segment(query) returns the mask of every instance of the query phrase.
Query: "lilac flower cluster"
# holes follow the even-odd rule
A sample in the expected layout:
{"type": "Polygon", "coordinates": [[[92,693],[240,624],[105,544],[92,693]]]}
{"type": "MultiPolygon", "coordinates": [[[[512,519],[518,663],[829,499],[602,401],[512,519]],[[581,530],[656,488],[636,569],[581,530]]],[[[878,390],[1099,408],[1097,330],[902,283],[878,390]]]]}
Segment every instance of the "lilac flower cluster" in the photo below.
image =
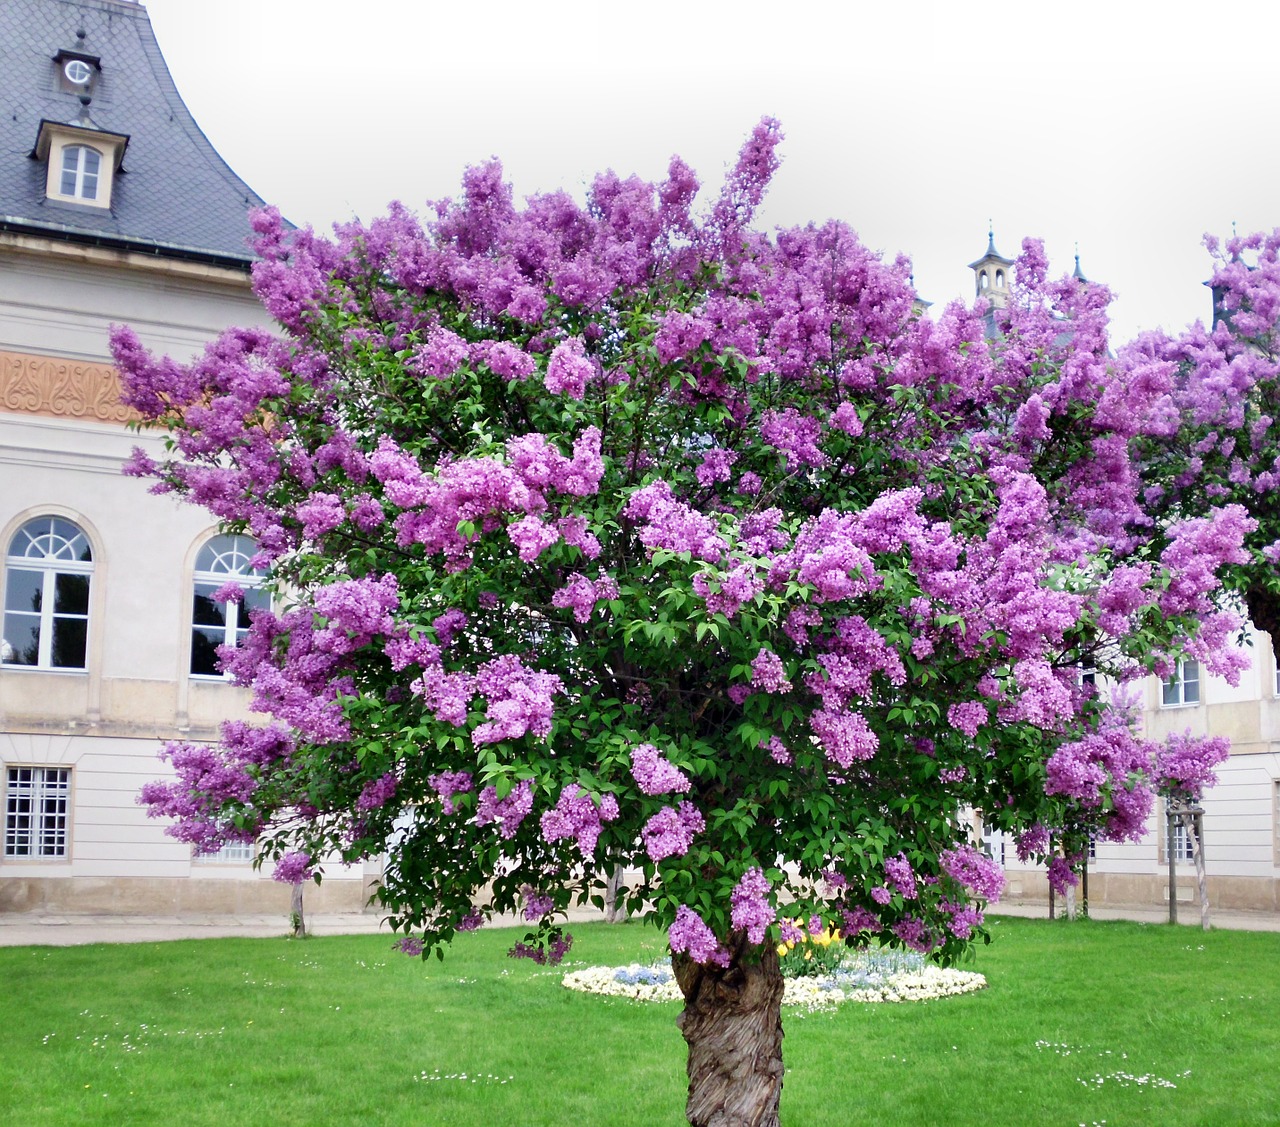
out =
{"type": "Polygon", "coordinates": [[[356,811],[365,812],[381,808],[391,799],[398,787],[399,781],[396,775],[392,773],[386,773],[377,779],[371,780],[364,786],[356,802],[356,811]]]}
{"type": "Polygon", "coordinates": [[[1151,747],[1133,736],[1122,716],[1114,716],[1099,730],[1088,734],[1082,739],[1062,745],[1046,762],[1046,794],[1062,794],[1086,808],[1097,808],[1102,802],[1103,788],[1107,787],[1112,809],[1104,826],[1106,835],[1113,840],[1135,839],[1143,834],[1153,795],[1143,778],[1150,765],[1151,747]]]}
{"type": "Polygon", "coordinates": [[[581,574],[575,574],[567,584],[554,592],[552,596],[552,604],[560,608],[573,610],[575,621],[584,624],[589,621],[597,603],[618,598],[619,590],[616,582],[610,577],[602,574],[594,581],[581,574]]]}
{"type": "Polygon", "coordinates": [[[520,893],[525,902],[523,913],[524,919],[528,921],[536,921],[552,912],[555,906],[554,897],[540,893],[530,885],[521,885],[520,893]]]}
{"type": "Polygon", "coordinates": [[[253,841],[256,835],[252,828],[240,829],[229,819],[219,816],[227,805],[245,806],[251,802],[258,784],[247,768],[251,761],[247,755],[239,762],[207,746],[171,741],[162,754],[172,765],[176,778],[171,782],[154,781],[144,784],[137,801],[147,808],[148,817],[173,817],[176,822],[165,830],[172,837],[190,844],[200,853],[213,853],[229,842],[253,841]]]}
{"type": "Polygon", "coordinates": [[[682,856],[688,852],[695,835],[705,830],[705,821],[702,814],[691,802],[681,800],[676,807],[664,807],[646,821],[641,830],[641,837],[650,860],[657,862],[671,856],[682,856]]]}
{"type": "Polygon", "coordinates": [[[300,884],[310,879],[313,875],[312,858],[307,852],[295,851],[284,854],[277,862],[273,872],[273,879],[285,883],[300,884]]]}
{"type": "Polygon", "coordinates": [[[506,446],[508,465],[489,457],[461,459],[443,464],[434,477],[426,477],[415,460],[384,436],[370,462],[371,471],[382,485],[387,499],[402,510],[395,522],[398,545],[422,544],[427,551],[443,553],[449,566],[458,571],[469,565],[471,541],[480,534],[464,530],[484,526],[487,519],[507,514],[520,515],[507,529],[525,559],[533,559],[554,541],[552,529],[536,518],[546,509],[548,492],[584,497],[595,492],[603,474],[599,429],[590,426],[574,441],[572,457],[566,457],[541,434],[527,434],[511,439],[506,446]]]}
{"type": "Polygon", "coordinates": [[[493,659],[481,666],[476,676],[476,689],[488,701],[485,721],[473,730],[472,738],[476,746],[521,738],[527,734],[545,738],[551,730],[554,694],[563,692],[564,686],[560,676],[529,669],[515,655],[504,655],[493,659]]]}
{"type": "Polygon", "coordinates": [[[897,856],[884,859],[883,865],[888,882],[905,900],[911,900],[916,898],[918,894],[916,875],[910,863],[903,853],[897,856]]]}
{"type": "Polygon", "coordinates": [[[733,620],[743,605],[752,601],[764,590],[764,583],[751,563],[738,563],[726,571],[718,573],[701,572],[694,576],[692,584],[694,592],[704,600],[708,614],[720,613],[733,620]]]}
{"type": "Polygon", "coordinates": [[[562,790],[555,808],[543,814],[540,821],[542,836],[548,843],[573,837],[584,861],[592,861],[603,823],[617,819],[619,812],[617,800],[612,794],[602,794],[597,802],[582,788],[576,784],[568,784],[562,790]]]}
{"type": "Polygon", "coordinates": [[[849,909],[842,909],[841,915],[843,923],[843,931],[846,936],[854,936],[863,931],[874,933],[879,932],[882,927],[879,918],[863,906],[855,906],[849,909]]]}
{"type": "Polygon", "coordinates": [[[941,944],[938,935],[929,927],[925,921],[917,917],[908,916],[891,926],[890,931],[909,948],[927,954],[941,944]]]}
{"type": "Polygon", "coordinates": [[[676,552],[689,552],[693,558],[714,564],[720,561],[727,546],[715,522],[677,499],[670,485],[661,480],[633,491],[623,510],[623,516],[637,524],[636,534],[643,545],[651,550],[663,549],[676,552]]]}
{"type": "Polygon", "coordinates": [[[988,721],[988,706],[982,702],[970,701],[951,705],[948,709],[947,716],[949,723],[971,739],[976,736],[979,728],[988,721]]]}
{"type": "Polygon", "coordinates": [[[649,795],[672,793],[687,793],[691,788],[691,781],[683,772],[668,761],[652,744],[640,744],[631,751],[631,773],[642,793],[649,795]]]}
{"type": "Polygon", "coordinates": [[[770,886],[760,867],[754,867],[745,871],[731,893],[731,920],[733,928],[746,930],[749,943],[758,944],[763,942],[767,928],[776,918],[776,911],[769,900],[770,886]]]}
{"type": "Polygon", "coordinates": [[[586,355],[583,340],[575,337],[561,342],[552,352],[548,361],[544,382],[547,390],[555,394],[563,394],[573,399],[582,400],[587,384],[599,376],[598,368],[586,355]]]}
{"type": "Polygon", "coordinates": [[[729,965],[729,953],[719,942],[714,933],[697,913],[682,904],[677,908],[674,920],[668,931],[668,943],[673,954],[687,953],[692,960],[701,964],[712,964],[724,967],[729,965]]]}
{"type": "Polygon", "coordinates": [[[980,899],[989,902],[996,902],[1004,890],[1005,880],[1001,865],[971,846],[961,845],[943,851],[939,856],[939,868],[980,899]]]}
{"type": "Polygon", "coordinates": [[[1217,782],[1215,768],[1228,758],[1231,744],[1226,737],[1195,737],[1189,733],[1170,735],[1163,744],[1155,749],[1151,781],[1159,793],[1171,796],[1180,802],[1190,804],[1199,802],[1205,790],[1217,782]]]}
{"type": "Polygon", "coordinates": [[[948,917],[946,928],[955,936],[962,939],[969,939],[975,927],[980,927],[984,921],[984,914],[974,906],[961,902],[945,900],[939,903],[939,911],[948,917]]]}
{"type": "Polygon", "coordinates": [[[523,820],[531,812],[533,803],[532,783],[528,780],[522,780],[515,785],[505,798],[498,799],[496,786],[487,786],[480,791],[475,820],[478,827],[498,822],[501,837],[508,839],[513,837],[523,820]]]}
{"type": "Polygon", "coordinates": [[[739,457],[735,452],[720,448],[714,448],[705,452],[700,463],[695,469],[695,478],[700,485],[707,487],[730,480],[732,467],[739,457]]]}
{"type": "Polygon", "coordinates": [[[571,933],[554,933],[545,946],[540,946],[518,941],[507,952],[509,958],[527,958],[539,965],[559,965],[573,946],[573,938],[571,933]]]}
{"type": "Polygon", "coordinates": [[[880,742],[860,712],[838,712],[819,708],[811,715],[811,726],[817,741],[828,760],[847,770],[856,761],[867,760],[874,756],[880,742]]]}
{"type": "Polygon", "coordinates": [[[792,688],[791,682],[787,680],[785,666],[777,654],[769,650],[762,648],[751,663],[752,675],[751,682],[753,686],[767,693],[783,693],[790,692],[792,688]]]}

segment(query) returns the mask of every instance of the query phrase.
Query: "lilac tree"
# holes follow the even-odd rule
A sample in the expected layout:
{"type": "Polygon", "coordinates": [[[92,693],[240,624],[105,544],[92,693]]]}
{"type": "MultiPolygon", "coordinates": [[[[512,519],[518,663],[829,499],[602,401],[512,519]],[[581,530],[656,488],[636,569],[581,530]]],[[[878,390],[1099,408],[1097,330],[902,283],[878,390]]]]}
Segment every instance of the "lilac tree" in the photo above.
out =
{"type": "Polygon", "coordinates": [[[1225,504],[1240,505],[1256,523],[1245,542],[1246,556],[1224,569],[1224,582],[1246,606],[1254,625],[1269,632],[1274,646],[1280,643],[1280,466],[1280,378],[1280,229],[1221,242],[1208,235],[1205,241],[1215,263],[1211,279],[1215,317],[1209,327],[1198,324],[1176,338],[1159,331],[1142,335],[1118,355],[1131,408],[1144,416],[1142,433],[1135,446],[1145,485],[1142,501],[1152,520],[1167,522],[1225,504]]]}
{"type": "Polygon", "coordinates": [[[169,746],[176,779],[147,787],[143,800],[199,849],[249,839],[293,870],[386,853],[380,902],[410,951],[434,950],[495,912],[522,911],[534,927],[512,953],[555,961],[571,940],[554,922],[573,897],[597,897],[617,865],[639,875],[621,895],[667,932],[685,1003],[691,1123],[776,1123],[783,1071],[777,940],[834,925],[849,943],[899,943],[951,960],[984,934],[980,904],[999,895],[1001,872],[969,843],[970,809],[1042,854],[1050,833],[1136,836],[1148,817],[1150,752],[1078,675],[1084,665],[1129,681],[1195,648],[1212,671],[1235,672],[1213,601],[1221,568],[1245,564],[1252,522],[1239,505],[1208,506],[1175,520],[1149,520],[1141,475],[1145,416],[1131,408],[1141,386],[1108,358],[1104,289],[1047,280],[1042,250],[1029,242],[1019,263],[1019,295],[993,336],[980,309],[917,315],[906,261],[881,262],[838,222],[762,235],[749,225],[777,163],[778,125],[766,119],[752,134],[714,204],[695,211],[696,177],[676,158],[660,185],[601,174],[583,207],[559,193],[515,204],[496,163],[468,170],[459,201],[443,201],[425,226],[403,208],[325,239],[258,214],[257,292],[284,332],[230,331],[189,367],[149,357],[127,329],[113,337],[130,404],[171,433],[171,456],[159,463],[137,453],[129,468],[255,537],[279,602],[223,660],[271,722],[226,725],[220,747],[169,746]]]}

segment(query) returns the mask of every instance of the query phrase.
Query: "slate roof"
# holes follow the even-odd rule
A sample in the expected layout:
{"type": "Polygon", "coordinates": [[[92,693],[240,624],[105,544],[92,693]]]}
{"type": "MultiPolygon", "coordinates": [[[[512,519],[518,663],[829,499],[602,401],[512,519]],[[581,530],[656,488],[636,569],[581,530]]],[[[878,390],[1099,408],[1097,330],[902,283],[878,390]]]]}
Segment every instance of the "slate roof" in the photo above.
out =
{"type": "Polygon", "coordinates": [[[253,257],[246,244],[250,231],[246,212],[264,202],[228,167],[198,127],[176,89],[143,6],[128,0],[0,0],[0,229],[247,268],[253,257]],[[89,112],[99,129],[129,136],[122,172],[116,175],[110,210],[51,201],[45,197],[45,163],[31,158],[41,120],[72,122],[82,110],[77,93],[62,91],[59,67],[53,61],[60,49],[101,58],[89,112]]]}

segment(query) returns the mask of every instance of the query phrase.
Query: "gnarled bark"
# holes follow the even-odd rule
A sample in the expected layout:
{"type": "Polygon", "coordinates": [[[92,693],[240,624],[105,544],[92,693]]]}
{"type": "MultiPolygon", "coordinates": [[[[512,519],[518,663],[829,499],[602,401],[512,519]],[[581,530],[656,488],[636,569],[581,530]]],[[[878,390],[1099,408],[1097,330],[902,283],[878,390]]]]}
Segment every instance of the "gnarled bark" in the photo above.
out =
{"type": "Polygon", "coordinates": [[[685,999],[685,1007],[677,1022],[687,1043],[689,1087],[686,1115],[692,1127],[778,1127],[780,1097],[783,1079],[781,1003],[784,983],[775,949],[749,945],[744,936],[736,936],[728,967],[696,964],[684,954],[673,957],[675,974],[685,999]]]}

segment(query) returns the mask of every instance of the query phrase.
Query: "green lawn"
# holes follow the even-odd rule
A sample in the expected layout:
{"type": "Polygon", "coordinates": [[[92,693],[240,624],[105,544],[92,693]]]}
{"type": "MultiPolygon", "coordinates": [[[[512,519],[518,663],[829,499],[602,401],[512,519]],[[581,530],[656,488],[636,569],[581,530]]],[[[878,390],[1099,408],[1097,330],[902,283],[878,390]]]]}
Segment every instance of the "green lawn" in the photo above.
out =
{"type": "MultiPolygon", "coordinates": [[[[677,1004],[640,1004],[572,993],[559,986],[559,972],[502,956],[515,934],[483,931],[462,938],[444,963],[415,961],[392,951],[386,937],[199,941],[113,946],[0,949],[4,1004],[0,1032],[0,1122],[18,1124],[313,1125],[676,1125],[683,1122],[684,1045],[674,1025],[677,1004]]],[[[996,941],[972,965],[988,977],[987,991],[911,1006],[848,1006],[830,1013],[786,1013],[784,1122],[790,1124],[1106,1126],[1280,1123],[1280,935],[1099,922],[1064,923],[1008,919],[995,923],[996,941]]],[[[636,925],[578,927],[571,964],[647,961],[662,952],[658,932],[636,925]]]]}

